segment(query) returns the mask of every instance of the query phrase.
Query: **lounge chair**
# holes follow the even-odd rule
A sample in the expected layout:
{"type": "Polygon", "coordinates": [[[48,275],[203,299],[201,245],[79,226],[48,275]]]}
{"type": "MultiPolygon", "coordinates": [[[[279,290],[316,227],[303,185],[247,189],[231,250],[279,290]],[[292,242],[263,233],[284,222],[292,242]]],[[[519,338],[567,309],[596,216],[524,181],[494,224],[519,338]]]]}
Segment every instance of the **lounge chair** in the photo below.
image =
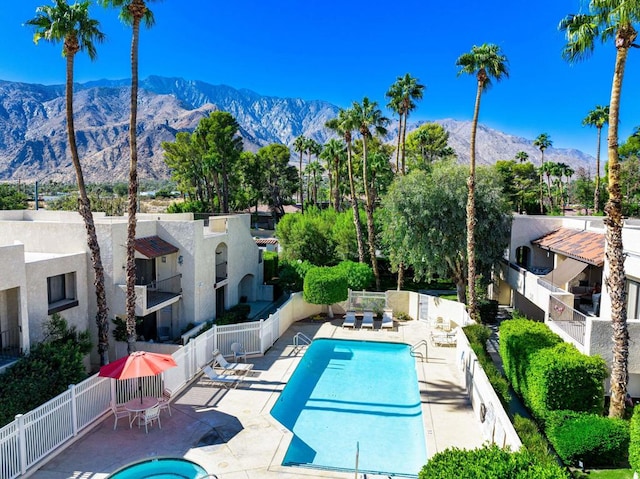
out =
{"type": "Polygon", "coordinates": [[[203,372],[208,379],[212,382],[217,383],[222,385],[228,389],[232,386],[235,388],[243,379],[243,375],[220,375],[215,372],[212,367],[207,365],[202,368],[203,372]]]}
{"type": "Polygon", "coordinates": [[[224,372],[235,374],[245,374],[253,368],[253,364],[241,363],[229,363],[222,355],[219,350],[214,350],[213,355],[214,357],[213,368],[216,368],[216,364],[225,371],[224,372]]]}
{"type": "Polygon", "coordinates": [[[342,326],[343,328],[348,327],[355,328],[355,320],[356,322],[355,312],[351,311],[347,311],[344,317],[344,320],[342,326]]]}
{"type": "Polygon", "coordinates": [[[239,358],[246,362],[246,352],[243,347],[241,343],[235,342],[233,343],[232,343],[230,347],[233,353],[235,362],[238,362],[239,358]]]}
{"type": "Polygon", "coordinates": [[[457,337],[455,332],[451,333],[435,333],[431,332],[430,341],[433,346],[456,346],[457,342],[457,337]]]}
{"type": "Polygon", "coordinates": [[[373,319],[374,320],[372,311],[365,311],[363,315],[363,318],[361,327],[364,328],[368,328],[373,329],[374,325],[373,319]]]}
{"type": "Polygon", "coordinates": [[[384,311],[383,313],[381,327],[382,329],[389,328],[389,329],[394,327],[394,323],[391,311],[384,311]]]}

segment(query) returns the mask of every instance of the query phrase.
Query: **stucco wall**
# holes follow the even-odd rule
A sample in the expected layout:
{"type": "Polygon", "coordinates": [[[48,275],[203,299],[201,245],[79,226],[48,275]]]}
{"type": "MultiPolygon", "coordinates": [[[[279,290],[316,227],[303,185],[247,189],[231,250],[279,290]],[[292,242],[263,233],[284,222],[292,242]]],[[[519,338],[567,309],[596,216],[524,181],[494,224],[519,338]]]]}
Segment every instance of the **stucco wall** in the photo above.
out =
{"type": "Polygon", "coordinates": [[[0,295],[0,330],[11,329],[21,325],[20,347],[25,351],[29,349],[28,299],[26,289],[26,269],[24,263],[24,246],[20,244],[0,246],[0,264],[6,273],[0,275],[0,292],[7,292],[0,295]]]}

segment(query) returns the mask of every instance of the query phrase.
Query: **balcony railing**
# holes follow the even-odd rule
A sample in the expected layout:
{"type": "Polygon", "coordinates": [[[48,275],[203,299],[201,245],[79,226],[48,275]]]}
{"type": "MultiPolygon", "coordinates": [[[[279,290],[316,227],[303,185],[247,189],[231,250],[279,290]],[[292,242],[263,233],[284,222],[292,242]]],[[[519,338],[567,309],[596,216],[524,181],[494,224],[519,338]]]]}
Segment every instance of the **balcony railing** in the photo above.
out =
{"type": "Polygon", "coordinates": [[[216,276],[216,283],[219,283],[228,279],[228,274],[227,269],[228,263],[225,261],[216,264],[215,274],[216,276]]]}
{"type": "Polygon", "coordinates": [[[549,319],[553,322],[573,339],[583,346],[585,343],[586,322],[587,318],[584,314],[556,298],[551,295],[549,306],[549,319]]]}
{"type": "Polygon", "coordinates": [[[20,329],[18,327],[0,331],[0,359],[10,359],[19,357],[21,355],[20,340],[20,329]]]}

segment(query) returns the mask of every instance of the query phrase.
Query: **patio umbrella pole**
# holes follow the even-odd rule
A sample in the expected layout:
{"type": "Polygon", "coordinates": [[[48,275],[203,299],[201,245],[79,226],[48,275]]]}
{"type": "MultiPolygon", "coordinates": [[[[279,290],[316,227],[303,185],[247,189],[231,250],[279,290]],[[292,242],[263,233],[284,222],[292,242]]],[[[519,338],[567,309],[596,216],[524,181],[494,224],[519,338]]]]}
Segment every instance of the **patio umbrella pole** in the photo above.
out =
{"type": "Polygon", "coordinates": [[[358,472],[359,454],[359,442],[357,442],[356,446],[356,450],[355,469],[355,479],[358,479],[358,472]]]}
{"type": "Polygon", "coordinates": [[[142,392],[142,388],[141,377],[138,377],[138,386],[139,391],[140,401],[141,405],[143,403],[142,392]]]}

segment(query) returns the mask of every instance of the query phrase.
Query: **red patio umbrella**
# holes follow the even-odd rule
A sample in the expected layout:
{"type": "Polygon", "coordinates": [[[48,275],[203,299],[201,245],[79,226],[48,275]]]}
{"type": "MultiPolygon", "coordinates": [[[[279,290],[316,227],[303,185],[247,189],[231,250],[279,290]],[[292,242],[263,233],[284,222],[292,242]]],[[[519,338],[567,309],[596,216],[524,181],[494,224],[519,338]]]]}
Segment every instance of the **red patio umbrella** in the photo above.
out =
{"type": "MultiPolygon", "coordinates": [[[[139,378],[147,376],[154,376],[168,369],[177,365],[174,359],[171,355],[141,351],[136,351],[127,356],[101,367],[99,372],[99,376],[119,379],[126,379],[139,378]]],[[[139,381],[139,389],[141,393],[141,384],[139,381]]],[[[141,402],[143,396],[140,394],[141,402]]]]}

